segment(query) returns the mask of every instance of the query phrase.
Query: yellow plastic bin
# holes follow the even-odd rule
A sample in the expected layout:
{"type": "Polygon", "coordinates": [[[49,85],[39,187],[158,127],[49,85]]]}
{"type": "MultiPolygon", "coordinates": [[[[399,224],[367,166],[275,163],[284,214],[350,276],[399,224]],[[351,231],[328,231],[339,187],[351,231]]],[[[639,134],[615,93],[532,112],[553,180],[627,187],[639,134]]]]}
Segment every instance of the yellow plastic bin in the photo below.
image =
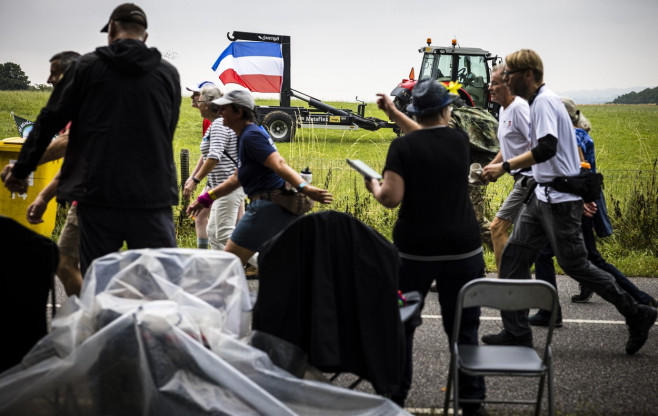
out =
{"type": "MultiPolygon", "coordinates": [[[[34,225],[28,223],[26,218],[27,208],[34,200],[41,190],[45,188],[52,180],[61,167],[62,158],[39,166],[28,178],[28,191],[24,194],[12,193],[7,190],[4,185],[0,185],[0,215],[9,217],[24,225],[34,231],[45,236],[50,237],[54,229],[56,214],[56,203],[55,199],[51,199],[43,216],[44,222],[34,225]]],[[[0,170],[4,168],[7,164],[14,163],[17,159],[25,139],[18,137],[0,140],[0,170]]]]}

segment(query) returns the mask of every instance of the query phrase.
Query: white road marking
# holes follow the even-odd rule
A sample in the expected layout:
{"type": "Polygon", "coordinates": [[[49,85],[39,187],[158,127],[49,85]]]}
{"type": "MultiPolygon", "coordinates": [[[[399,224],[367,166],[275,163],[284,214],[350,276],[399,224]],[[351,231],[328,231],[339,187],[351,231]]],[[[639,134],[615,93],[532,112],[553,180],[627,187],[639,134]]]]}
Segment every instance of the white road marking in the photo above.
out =
{"type": "MultiPolygon", "coordinates": [[[[562,323],[592,324],[597,324],[620,325],[626,325],[625,321],[609,320],[598,320],[576,319],[564,319],[562,323]]],[[[501,317],[490,317],[486,316],[484,317],[480,317],[480,320],[485,321],[501,321],[501,317]]],[[[441,315],[422,315],[422,319],[441,319],[441,315]]]]}

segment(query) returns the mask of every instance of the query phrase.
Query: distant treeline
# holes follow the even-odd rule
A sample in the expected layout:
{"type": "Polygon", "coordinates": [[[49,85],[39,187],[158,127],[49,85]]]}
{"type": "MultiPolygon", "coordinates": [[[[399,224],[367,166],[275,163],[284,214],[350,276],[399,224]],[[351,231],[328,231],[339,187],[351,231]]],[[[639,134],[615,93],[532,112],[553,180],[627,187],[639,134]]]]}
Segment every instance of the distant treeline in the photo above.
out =
{"type": "Polygon", "coordinates": [[[622,95],[615,99],[612,103],[615,104],[658,104],[658,87],[653,88],[648,88],[640,92],[632,92],[622,95]]]}

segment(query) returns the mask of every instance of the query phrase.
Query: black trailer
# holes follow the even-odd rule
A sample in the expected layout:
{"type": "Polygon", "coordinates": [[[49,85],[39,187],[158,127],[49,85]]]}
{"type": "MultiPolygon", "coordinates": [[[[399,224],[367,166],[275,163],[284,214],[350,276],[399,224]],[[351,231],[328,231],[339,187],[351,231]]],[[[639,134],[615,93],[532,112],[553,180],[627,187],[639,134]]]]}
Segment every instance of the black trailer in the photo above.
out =
{"type": "Polygon", "coordinates": [[[366,104],[362,101],[358,104],[356,113],[349,109],[339,109],[327,104],[316,98],[292,89],[290,83],[290,36],[288,36],[235,31],[226,35],[230,41],[242,40],[278,43],[282,45],[282,51],[284,67],[279,106],[256,106],[257,122],[265,127],[269,132],[273,140],[277,142],[287,142],[293,140],[297,128],[304,127],[350,129],[362,128],[372,131],[382,128],[396,128],[395,124],[391,122],[372,117],[364,117],[366,104]],[[290,105],[292,96],[308,103],[310,108],[290,105]]]}

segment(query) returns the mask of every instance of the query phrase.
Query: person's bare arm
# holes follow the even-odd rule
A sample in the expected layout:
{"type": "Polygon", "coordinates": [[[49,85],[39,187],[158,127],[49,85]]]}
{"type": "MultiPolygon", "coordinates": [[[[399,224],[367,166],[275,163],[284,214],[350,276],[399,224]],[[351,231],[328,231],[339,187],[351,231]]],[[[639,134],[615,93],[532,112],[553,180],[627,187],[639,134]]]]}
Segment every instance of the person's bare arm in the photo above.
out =
{"type": "Polygon", "coordinates": [[[69,139],[69,131],[68,129],[63,133],[61,134],[50,143],[39,161],[39,165],[64,157],[66,149],[69,139]]]}
{"type": "Polygon", "coordinates": [[[495,157],[492,160],[489,164],[503,163],[502,151],[499,151],[495,157]]]}
{"type": "Polygon", "coordinates": [[[420,125],[415,121],[399,110],[387,95],[378,92],[377,106],[386,113],[390,120],[394,122],[401,130],[403,134],[407,134],[413,131],[420,129],[420,125]]]}
{"type": "MultiPolygon", "coordinates": [[[[265,166],[271,169],[282,178],[293,186],[297,188],[303,183],[305,182],[301,175],[289,166],[281,155],[278,152],[274,152],[268,156],[264,163],[265,166]]],[[[315,201],[325,204],[331,203],[333,199],[333,195],[326,190],[308,184],[301,189],[302,193],[315,201]]]]}
{"type": "Polygon", "coordinates": [[[61,174],[61,171],[58,172],[49,184],[44,188],[41,191],[27,209],[26,215],[28,223],[33,224],[38,224],[43,222],[43,216],[51,199],[55,197],[57,188],[61,174]]]}
{"type": "Polygon", "coordinates": [[[193,179],[203,164],[203,156],[200,157],[192,173],[188,178],[185,183],[183,187],[183,197],[185,201],[189,201],[189,199],[197,184],[193,179]]]}
{"type": "Polygon", "coordinates": [[[207,158],[199,170],[196,174],[196,179],[200,180],[204,179],[215,167],[218,163],[218,159],[211,158],[207,158]]]}
{"type": "MultiPolygon", "coordinates": [[[[534,165],[536,162],[531,151],[528,151],[507,161],[510,165],[510,170],[522,169],[534,165]]],[[[491,163],[484,167],[481,177],[486,180],[490,181],[494,181],[507,172],[503,168],[503,162],[500,163],[491,163]]]]}
{"type": "Polygon", "coordinates": [[[186,212],[189,216],[193,216],[203,209],[209,207],[214,199],[220,198],[229,194],[241,186],[237,176],[237,168],[236,171],[228,178],[215,188],[213,188],[206,193],[201,194],[197,199],[190,204],[186,210],[186,212]],[[208,196],[212,193],[214,198],[208,196]],[[206,201],[202,204],[201,200],[206,201]]]}
{"type": "Polygon", "coordinates": [[[393,171],[387,170],[384,173],[383,180],[380,182],[379,180],[366,178],[365,181],[366,188],[371,192],[377,201],[387,208],[395,208],[401,203],[404,195],[405,187],[404,179],[397,173],[393,171]]]}

